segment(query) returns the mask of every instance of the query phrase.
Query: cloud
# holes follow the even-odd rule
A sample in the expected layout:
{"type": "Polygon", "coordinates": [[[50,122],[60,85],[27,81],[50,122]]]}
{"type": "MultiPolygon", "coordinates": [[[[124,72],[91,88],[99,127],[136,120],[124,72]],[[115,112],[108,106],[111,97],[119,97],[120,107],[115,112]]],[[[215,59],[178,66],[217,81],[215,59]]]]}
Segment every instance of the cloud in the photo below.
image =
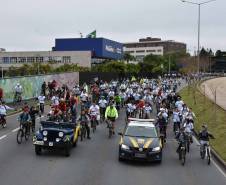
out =
{"type": "MultiPolygon", "coordinates": [[[[138,0],[116,0],[112,1],[100,0],[90,1],[92,0],[41,0],[37,1],[33,0],[9,0],[5,1],[1,0],[0,13],[0,20],[1,24],[0,35],[0,46],[12,50],[50,50],[54,43],[55,37],[78,37],[80,32],[86,34],[95,29],[96,29],[99,36],[105,37],[122,42],[135,41],[142,37],[151,36],[156,37],[160,37],[167,40],[175,40],[187,43],[190,50],[197,48],[197,7],[192,5],[182,3],[180,0],[160,0],[156,1],[138,0]]],[[[226,28],[224,24],[226,1],[219,0],[208,5],[203,6],[201,14],[201,45],[209,48],[226,50],[226,46],[223,42],[225,39],[226,28]]]]}

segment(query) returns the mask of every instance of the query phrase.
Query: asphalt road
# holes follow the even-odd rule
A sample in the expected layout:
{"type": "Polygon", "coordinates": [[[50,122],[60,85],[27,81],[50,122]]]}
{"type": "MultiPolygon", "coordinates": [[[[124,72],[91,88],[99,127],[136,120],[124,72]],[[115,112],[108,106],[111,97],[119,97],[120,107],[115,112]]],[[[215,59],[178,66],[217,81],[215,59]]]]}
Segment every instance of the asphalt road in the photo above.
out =
{"type": "MultiPolygon", "coordinates": [[[[199,154],[199,149],[195,143],[191,146],[191,151],[187,156],[187,160],[185,166],[181,165],[176,154],[177,142],[173,139],[172,128],[168,132],[169,137],[163,153],[163,160],[161,164],[136,162],[118,162],[118,148],[119,136],[115,135],[112,139],[108,139],[106,124],[99,125],[96,133],[91,135],[92,139],[79,142],[77,147],[72,150],[70,158],[64,157],[63,152],[45,152],[40,156],[35,156],[34,147],[31,140],[20,145],[16,144],[16,129],[18,126],[16,115],[7,118],[8,124],[8,128],[0,130],[0,185],[215,185],[226,185],[226,177],[213,161],[209,167],[206,162],[201,160],[199,154]]],[[[121,112],[120,116],[117,122],[117,131],[123,130],[124,125],[125,113],[121,112]]]]}

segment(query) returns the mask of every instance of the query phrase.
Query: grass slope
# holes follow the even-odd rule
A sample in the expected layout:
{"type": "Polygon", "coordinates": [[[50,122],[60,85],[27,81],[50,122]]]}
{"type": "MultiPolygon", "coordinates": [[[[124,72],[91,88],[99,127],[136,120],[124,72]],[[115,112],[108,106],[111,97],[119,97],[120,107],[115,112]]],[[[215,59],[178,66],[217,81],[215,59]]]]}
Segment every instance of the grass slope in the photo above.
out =
{"type": "Polygon", "coordinates": [[[194,87],[187,87],[180,91],[180,95],[181,95],[184,102],[190,107],[192,107],[193,111],[196,115],[195,126],[196,131],[200,130],[203,123],[207,124],[208,126],[209,131],[213,134],[216,139],[212,140],[211,141],[211,145],[217,153],[221,156],[224,161],[226,161],[226,113],[223,109],[216,105],[210,100],[203,95],[194,87]]]}

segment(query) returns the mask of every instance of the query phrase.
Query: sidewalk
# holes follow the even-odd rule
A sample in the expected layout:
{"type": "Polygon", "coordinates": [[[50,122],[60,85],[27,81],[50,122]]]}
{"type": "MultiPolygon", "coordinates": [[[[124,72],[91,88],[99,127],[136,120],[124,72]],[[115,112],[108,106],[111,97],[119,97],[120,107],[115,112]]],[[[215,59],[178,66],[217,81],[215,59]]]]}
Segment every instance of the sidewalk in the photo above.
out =
{"type": "Polygon", "coordinates": [[[201,84],[201,86],[200,86],[203,93],[214,102],[215,102],[215,91],[216,93],[216,104],[223,108],[225,111],[226,109],[226,77],[221,77],[223,78],[219,78],[208,80],[201,84]]]}

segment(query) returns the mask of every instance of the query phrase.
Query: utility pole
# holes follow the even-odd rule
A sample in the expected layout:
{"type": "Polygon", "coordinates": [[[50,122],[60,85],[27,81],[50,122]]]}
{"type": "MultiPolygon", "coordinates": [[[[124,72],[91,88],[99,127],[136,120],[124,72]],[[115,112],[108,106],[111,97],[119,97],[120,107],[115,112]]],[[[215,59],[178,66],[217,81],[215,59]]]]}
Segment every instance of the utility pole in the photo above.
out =
{"type": "Polygon", "coordinates": [[[4,74],[3,65],[1,68],[1,74],[2,80],[4,78],[4,74]]]}

